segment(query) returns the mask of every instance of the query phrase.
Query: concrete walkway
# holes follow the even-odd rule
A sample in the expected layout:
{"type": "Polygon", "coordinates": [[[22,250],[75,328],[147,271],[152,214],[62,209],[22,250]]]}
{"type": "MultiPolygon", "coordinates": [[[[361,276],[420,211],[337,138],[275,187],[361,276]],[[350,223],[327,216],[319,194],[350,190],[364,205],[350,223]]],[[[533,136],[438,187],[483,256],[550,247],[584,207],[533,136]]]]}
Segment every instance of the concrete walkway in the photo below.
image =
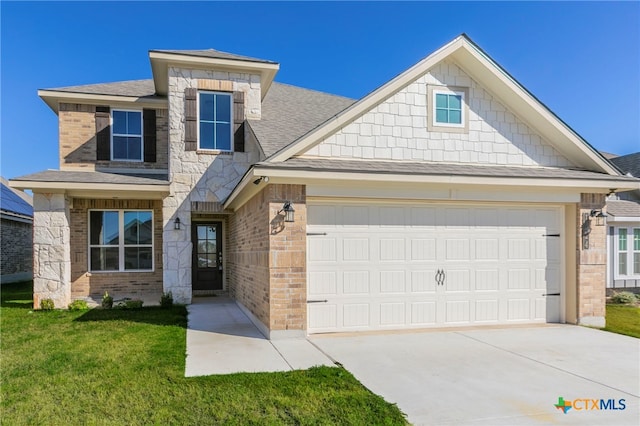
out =
{"type": "Polygon", "coordinates": [[[186,377],[247,372],[263,372],[286,371],[309,368],[318,365],[334,366],[333,362],[305,338],[271,340],[266,339],[232,299],[220,297],[195,299],[193,304],[187,307],[189,314],[186,341],[186,360],[185,373],[186,377]]]}

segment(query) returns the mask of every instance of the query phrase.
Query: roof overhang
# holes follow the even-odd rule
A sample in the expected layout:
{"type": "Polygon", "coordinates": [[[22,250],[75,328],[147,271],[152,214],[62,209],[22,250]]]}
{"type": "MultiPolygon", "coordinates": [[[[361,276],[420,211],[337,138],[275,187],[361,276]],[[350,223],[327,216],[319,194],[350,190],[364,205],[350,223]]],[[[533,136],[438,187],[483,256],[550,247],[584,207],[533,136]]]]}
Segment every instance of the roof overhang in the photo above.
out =
{"type": "Polygon", "coordinates": [[[260,75],[261,89],[261,95],[263,99],[270,87],[279,68],[279,64],[228,59],[204,57],[165,52],[150,51],[149,54],[156,93],[163,95],[167,95],[168,91],[168,68],[171,66],[194,69],[212,69],[226,71],[256,74],[260,75]]]}
{"type": "Polygon", "coordinates": [[[451,60],[455,62],[499,99],[522,120],[533,128],[577,166],[589,170],[620,176],[620,172],[574,131],[529,92],[467,37],[463,34],[436,51],[339,114],[268,158],[268,162],[281,162],[303,153],[336,131],[355,120],[392,95],[419,78],[443,60],[451,60]]]}
{"type": "Polygon", "coordinates": [[[162,199],[169,195],[170,191],[169,183],[160,185],[161,184],[150,185],[78,182],[51,182],[20,180],[11,180],[9,183],[12,188],[24,190],[29,189],[36,193],[64,193],[72,197],[79,198],[97,198],[120,199],[162,199]]]}
{"type": "Polygon", "coordinates": [[[567,190],[577,193],[610,193],[613,187],[618,191],[640,189],[640,181],[632,181],[621,179],[592,179],[566,178],[562,179],[534,177],[505,177],[466,175],[378,173],[328,170],[312,170],[285,168],[280,168],[270,165],[266,167],[254,166],[248,170],[224,204],[224,208],[235,210],[241,206],[263,189],[265,178],[256,183],[259,178],[268,177],[268,183],[296,184],[337,183],[343,186],[353,183],[361,184],[364,182],[372,184],[410,184],[433,185],[454,188],[464,187],[469,188],[481,188],[484,192],[488,189],[521,189],[541,188],[559,190],[567,190]]]}
{"type": "Polygon", "coordinates": [[[114,107],[121,106],[130,108],[134,105],[139,108],[156,108],[164,109],[168,108],[168,102],[166,98],[160,97],[138,97],[128,96],[106,95],[83,93],[68,92],[42,89],[44,90],[38,90],[38,95],[57,115],[59,111],[59,103],[65,103],[88,104],[106,104],[114,107]]]}

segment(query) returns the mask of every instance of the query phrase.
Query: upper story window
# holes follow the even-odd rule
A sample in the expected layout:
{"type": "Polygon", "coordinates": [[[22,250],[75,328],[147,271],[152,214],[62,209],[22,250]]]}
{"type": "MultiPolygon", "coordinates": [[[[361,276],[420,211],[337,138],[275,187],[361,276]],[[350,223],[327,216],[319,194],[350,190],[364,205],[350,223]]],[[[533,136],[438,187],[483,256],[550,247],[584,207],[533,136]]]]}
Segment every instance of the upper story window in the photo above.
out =
{"type": "Polygon", "coordinates": [[[231,151],[232,133],[233,128],[232,105],[232,98],[230,93],[208,92],[199,92],[198,97],[198,107],[199,133],[198,137],[199,145],[199,149],[208,150],[214,150],[231,151]]]}
{"type": "Polygon", "coordinates": [[[428,86],[428,127],[429,131],[464,133],[468,132],[468,108],[467,104],[468,88],[458,87],[428,86]]]}
{"type": "Polygon", "coordinates": [[[112,112],[112,139],[111,160],[132,161],[143,161],[143,138],[142,111],[120,110],[113,109],[112,112]]]}

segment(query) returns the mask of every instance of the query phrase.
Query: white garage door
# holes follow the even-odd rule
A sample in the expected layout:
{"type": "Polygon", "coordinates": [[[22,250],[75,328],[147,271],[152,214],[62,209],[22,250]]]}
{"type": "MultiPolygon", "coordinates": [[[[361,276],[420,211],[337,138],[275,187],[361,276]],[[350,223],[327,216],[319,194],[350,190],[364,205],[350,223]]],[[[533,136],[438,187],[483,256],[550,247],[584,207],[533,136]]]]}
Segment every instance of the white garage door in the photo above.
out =
{"type": "Polygon", "coordinates": [[[307,244],[308,290],[308,331],[312,333],[325,332],[544,322],[559,322],[561,301],[561,207],[443,205],[325,204],[318,202],[308,204],[307,244]]]}

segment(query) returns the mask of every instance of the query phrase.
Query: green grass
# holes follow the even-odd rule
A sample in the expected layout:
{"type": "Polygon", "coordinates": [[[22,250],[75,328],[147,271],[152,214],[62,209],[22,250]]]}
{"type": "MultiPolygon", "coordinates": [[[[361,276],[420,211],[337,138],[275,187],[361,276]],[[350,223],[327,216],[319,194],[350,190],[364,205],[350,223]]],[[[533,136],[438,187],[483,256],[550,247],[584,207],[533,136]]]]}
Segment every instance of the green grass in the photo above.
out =
{"type": "Polygon", "coordinates": [[[175,306],[170,311],[152,307],[135,310],[94,310],[81,312],[59,311],[32,311],[30,283],[2,286],[0,383],[2,424],[65,424],[157,424],[161,425],[260,424],[406,424],[405,418],[397,408],[367,390],[346,369],[319,367],[304,371],[276,373],[239,374],[190,378],[184,378],[186,310],[183,306],[175,306]]]}
{"type": "Polygon", "coordinates": [[[607,304],[606,309],[606,325],[605,330],[638,338],[640,338],[640,307],[625,305],[607,304]]]}

